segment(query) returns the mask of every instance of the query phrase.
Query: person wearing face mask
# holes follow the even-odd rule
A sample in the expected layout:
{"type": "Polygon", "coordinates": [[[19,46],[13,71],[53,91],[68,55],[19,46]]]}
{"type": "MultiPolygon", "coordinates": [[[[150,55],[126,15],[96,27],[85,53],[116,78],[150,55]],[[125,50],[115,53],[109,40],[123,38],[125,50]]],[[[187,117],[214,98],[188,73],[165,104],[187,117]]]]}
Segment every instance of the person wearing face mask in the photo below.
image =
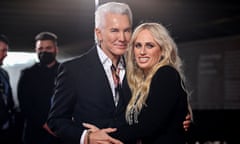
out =
{"type": "Polygon", "coordinates": [[[18,91],[17,89],[19,104],[20,108],[23,115],[24,120],[23,137],[23,144],[53,144],[58,142],[57,138],[50,134],[43,128],[47,118],[48,113],[51,103],[51,98],[53,94],[53,91],[55,83],[55,78],[57,73],[57,69],[60,63],[56,60],[56,56],[58,52],[57,40],[57,36],[53,33],[49,32],[40,32],[35,38],[35,50],[38,57],[39,61],[30,67],[23,69],[20,76],[18,84],[18,91]]]}

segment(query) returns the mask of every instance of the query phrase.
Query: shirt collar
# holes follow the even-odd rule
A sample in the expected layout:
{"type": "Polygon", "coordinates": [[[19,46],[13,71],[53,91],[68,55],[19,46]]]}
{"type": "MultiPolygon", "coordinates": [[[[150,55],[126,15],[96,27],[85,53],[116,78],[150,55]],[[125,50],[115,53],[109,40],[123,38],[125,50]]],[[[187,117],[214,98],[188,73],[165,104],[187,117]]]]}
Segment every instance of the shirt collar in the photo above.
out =
{"type": "MultiPolygon", "coordinates": [[[[101,48],[97,45],[97,50],[100,60],[103,65],[109,65],[109,68],[112,64],[112,62],[110,58],[105,54],[101,48]]],[[[125,61],[122,55],[121,57],[117,67],[120,69],[125,69],[125,61]]]]}

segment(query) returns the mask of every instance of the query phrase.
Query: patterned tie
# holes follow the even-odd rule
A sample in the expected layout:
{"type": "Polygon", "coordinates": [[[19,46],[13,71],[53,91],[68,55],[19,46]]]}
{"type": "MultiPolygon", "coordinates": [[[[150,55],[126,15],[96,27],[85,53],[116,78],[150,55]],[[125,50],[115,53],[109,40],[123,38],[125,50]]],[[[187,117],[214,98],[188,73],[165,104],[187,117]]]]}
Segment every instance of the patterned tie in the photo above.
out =
{"type": "Polygon", "coordinates": [[[119,99],[121,87],[121,81],[120,83],[119,73],[120,69],[115,67],[112,63],[111,69],[113,77],[115,88],[115,92],[114,101],[116,106],[117,106],[119,99]]]}

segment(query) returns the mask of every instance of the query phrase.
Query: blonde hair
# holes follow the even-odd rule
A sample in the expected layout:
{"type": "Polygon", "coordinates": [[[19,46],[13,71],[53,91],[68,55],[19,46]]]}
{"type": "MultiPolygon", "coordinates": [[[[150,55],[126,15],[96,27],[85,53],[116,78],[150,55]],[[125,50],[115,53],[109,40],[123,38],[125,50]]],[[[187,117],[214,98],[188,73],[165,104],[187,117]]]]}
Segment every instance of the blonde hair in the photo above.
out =
{"type": "MultiPolygon", "coordinates": [[[[130,88],[132,92],[132,96],[127,107],[126,112],[126,120],[131,124],[133,120],[132,119],[133,112],[137,116],[140,112],[142,108],[142,107],[147,104],[145,103],[148,97],[149,90],[151,81],[153,76],[158,69],[163,66],[167,65],[171,66],[176,69],[179,73],[183,82],[185,79],[182,69],[182,62],[178,54],[177,46],[176,45],[174,41],[169,34],[168,30],[162,25],[157,23],[143,23],[136,28],[133,33],[129,44],[129,48],[126,55],[127,59],[127,78],[129,85],[130,88]],[[160,46],[162,53],[161,59],[160,59],[159,63],[157,63],[147,75],[144,75],[143,71],[138,67],[136,63],[135,58],[133,51],[134,47],[134,43],[139,33],[144,30],[148,30],[152,35],[157,44],[160,46]]],[[[136,116],[135,118],[134,117],[136,123],[137,121],[136,116]]],[[[185,90],[184,86],[183,87],[185,90]]]]}

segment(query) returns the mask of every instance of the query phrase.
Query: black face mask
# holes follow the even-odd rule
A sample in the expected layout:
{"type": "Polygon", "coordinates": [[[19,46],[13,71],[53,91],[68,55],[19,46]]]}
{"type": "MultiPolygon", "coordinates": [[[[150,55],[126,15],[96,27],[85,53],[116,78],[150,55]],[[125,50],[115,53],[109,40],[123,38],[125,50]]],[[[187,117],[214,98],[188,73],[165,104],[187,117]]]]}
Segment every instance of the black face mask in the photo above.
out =
{"type": "Polygon", "coordinates": [[[40,52],[39,54],[38,52],[38,57],[40,61],[41,64],[43,65],[47,65],[54,61],[56,56],[56,54],[52,52],[40,52]]]}

